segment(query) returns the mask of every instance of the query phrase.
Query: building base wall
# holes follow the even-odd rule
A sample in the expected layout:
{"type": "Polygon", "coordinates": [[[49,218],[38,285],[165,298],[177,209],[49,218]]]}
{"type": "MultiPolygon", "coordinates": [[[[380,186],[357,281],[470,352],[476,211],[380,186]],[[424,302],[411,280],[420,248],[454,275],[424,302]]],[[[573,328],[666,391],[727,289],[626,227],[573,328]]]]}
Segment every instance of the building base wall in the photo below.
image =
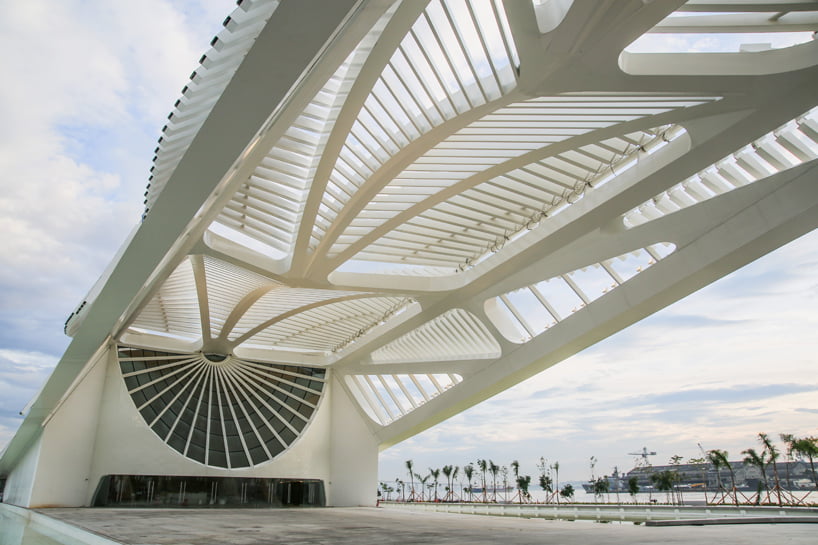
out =
{"type": "Polygon", "coordinates": [[[106,372],[107,350],[101,350],[89,363],[80,375],[77,384],[57,407],[43,429],[41,451],[38,459],[36,480],[28,506],[33,508],[44,507],[72,507],[86,505],[86,493],[91,477],[91,460],[96,438],[100,405],[106,372]]]}
{"type": "Polygon", "coordinates": [[[26,454],[22,457],[19,463],[9,474],[5,485],[3,497],[3,502],[9,504],[22,507],[28,507],[37,473],[37,465],[41,448],[42,436],[32,443],[26,454]]]}
{"type": "Polygon", "coordinates": [[[331,464],[331,478],[328,484],[328,506],[374,506],[377,500],[378,441],[368,423],[338,379],[334,377],[332,385],[332,410],[333,414],[331,464]]]}

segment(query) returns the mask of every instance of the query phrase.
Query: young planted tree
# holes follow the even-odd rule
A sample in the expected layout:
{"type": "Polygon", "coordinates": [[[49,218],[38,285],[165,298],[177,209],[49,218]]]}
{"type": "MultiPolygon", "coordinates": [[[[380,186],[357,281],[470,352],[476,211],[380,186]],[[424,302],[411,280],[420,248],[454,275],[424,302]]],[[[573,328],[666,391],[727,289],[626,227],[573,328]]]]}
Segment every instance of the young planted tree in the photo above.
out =
{"type": "Polygon", "coordinates": [[[501,476],[502,474],[503,500],[504,502],[508,502],[508,493],[509,487],[508,480],[509,470],[507,466],[503,466],[499,469],[501,476]]]}
{"type": "MultiPolygon", "coordinates": [[[[555,474],[554,483],[554,489],[559,491],[559,471],[560,465],[558,461],[555,461],[550,468],[553,468],[555,474]]],[[[559,506],[559,499],[560,495],[558,493],[556,496],[557,503],[559,506]]]]}
{"type": "Polygon", "coordinates": [[[575,491],[573,486],[569,483],[567,483],[560,492],[560,495],[564,498],[569,501],[573,498],[575,491]]]}
{"type": "Polygon", "coordinates": [[[438,500],[438,485],[440,473],[440,469],[429,468],[430,475],[433,479],[434,493],[434,501],[437,502],[438,500]]]}
{"type": "Polygon", "coordinates": [[[416,501],[414,483],[413,462],[412,460],[407,460],[405,463],[407,469],[410,477],[410,490],[409,501],[416,501]]]}
{"type": "Polygon", "coordinates": [[[725,498],[732,497],[736,506],[739,506],[738,493],[735,482],[735,473],[728,459],[728,452],[724,450],[713,449],[706,452],[708,460],[713,464],[716,471],[717,481],[719,489],[722,493],[721,499],[716,503],[715,494],[713,499],[715,504],[720,504],[724,502],[725,498]],[[731,492],[729,495],[724,493],[721,477],[720,468],[725,466],[729,472],[731,480],[731,492]]]}
{"type": "Polygon", "coordinates": [[[666,492],[668,503],[675,503],[675,501],[671,501],[672,493],[673,489],[678,478],[678,473],[670,470],[663,471],[651,474],[650,479],[654,484],[658,490],[666,492]]]}
{"type": "Polygon", "coordinates": [[[425,497],[424,494],[424,490],[426,486],[426,484],[430,477],[430,475],[425,475],[427,476],[422,477],[418,474],[415,474],[415,476],[418,480],[420,485],[420,499],[419,501],[423,502],[425,497]]]}
{"type": "Polygon", "coordinates": [[[520,497],[521,502],[522,504],[521,490],[519,484],[519,463],[517,460],[513,460],[511,464],[511,469],[513,473],[516,486],[516,496],[520,497]]]}
{"type": "Polygon", "coordinates": [[[810,465],[812,475],[812,479],[816,489],[818,489],[818,478],[816,478],[816,472],[814,462],[815,458],[818,458],[818,437],[794,438],[792,449],[795,454],[807,458],[810,465]]]}
{"type": "Polygon", "coordinates": [[[472,481],[474,470],[474,466],[470,463],[463,467],[464,474],[467,480],[468,486],[467,490],[469,495],[469,501],[473,501],[472,494],[472,481]]]}
{"type": "Polygon", "coordinates": [[[607,478],[603,476],[596,479],[593,483],[593,487],[592,487],[595,498],[600,498],[605,494],[609,493],[610,488],[610,484],[607,478]]]}
{"type": "Polygon", "coordinates": [[[525,501],[529,501],[530,497],[529,490],[531,480],[531,476],[527,475],[525,476],[517,476],[516,481],[517,487],[519,491],[519,501],[521,504],[525,501]]]}
{"type": "MultiPolygon", "coordinates": [[[[809,462],[812,475],[812,481],[814,486],[818,489],[818,482],[815,478],[814,458],[818,455],[818,439],[812,437],[798,438],[791,434],[781,434],[780,436],[787,446],[787,453],[789,461],[795,458],[800,459],[807,458],[809,462]]],[[[803,504],[810,495],[809,491],[802,498],[797,497],[795,493],[790,490],[791,500],[794,504],[803,504]]],[[[787,478],[790,482],[789,469],[788,464],[787,478]]]]}
{"type": "Polygon", "coordinates": [[[488,468],[490,473],[492,474],[493,490],[493,501],[496,502],[497,500],[497,489],[496,491],[497,483],[497,475],[499,471],[500,467],[492,461],[490,459],[488,468]]]}
{"type": "Polygon", "coordinates": [[[675,477],[673,485],[673,491],[677,498],[679,506],[683,504],[683,499],[682,492],[678,485],[682,479],[678,467],[681,464],[682,456],[677,454],[671,457],[670,462],[669,460],[670,465],[676,466],[676,469],[673,470],[675,477]]]}
{"type": "Polygon", "coordinates": [[[487,481],[487,476],[488,464],[485,459],[477,459],[477,465],[481,472],[481,481],[483,501],[485,504],[488,500],[487,495],[487,489],[486,485],[487,481]]]}
{"type": "Polygon", "coordinates": [[[546,474],[541,473],[539,477],[539,484],[543,490],[546,494],[546,503],[550,503],[552,496],[554,492],[553,484],[551,476],[546,474]]]}
{"type": "MultiPolygon", "coordinates": [[[[721,477],[721,473],[720,469],[724,463],[729,467],[729,462],[725,460],[727,455],[726,451],[721,451],[717,449],[715,450],[711,450],[706,453],[706,459],[713,465],[716,475],[717,487],[718,493],[722,494],[722,499],[718,502],[716,502],[716,493],[714,493],[713,500],[714,503],[722,503],[725,492],[721,477]]],[[[706,492],[707,490],[705,487],[705,503],[708,503],[706,492]]],[[[705,484],[706,488],[708,484],[706,480],[705,484]]]]}
{"type": "Polygon", "coordinates": [[[639,491],[640,488],[638,484],[638,478],[635,476],[631,476],[628,480],[628,490],[635,504],[636,502],[636,495],[639,491]]]}
{"type": "Polygon", "coordinates": [[[790,502],[796,502],[795,494],[790,491],[792,487],[792,480],[790,470],[791,463],[794,458],[793,445],[792,445],[795,439],[794,435],[782,433],[778,435],[786,447],[785,452],[787,461],[785,465],[786,472],[785,477],[785,483],[784,488],[790,496],[790,502]]]}
{"type": "Polygon", "coordinates": [[[762,501],[762,491],[766,491],[769,490],[766,469],[767,462],[766,459],[767,452],[763,451],[759,454],[755,449],[751,448],[741,451],[745,456],[743,460],[744,464],[757,467],[761,474],[761,478],[755,498],[755,503],[759,505],[762,501]]]}
{"type": "MultiPolygon", "coordinates": [[[[551,466],[548,465],[546,460],[542,457],[541,457],[537,466],[540,472],[539,479],[539,484],[546,493],[545,503],[550,503],[553,497],[559,495],[559,489],[555,489],[553,486],[553,481],[551,477],[551,466]]],[[[557,496],[557,503],[559,500],[557,496]]]]}
{"type": "Polygon", "coordinates": [[[455,466],[449,465],[443,465],[442,472],[447,480],[446,492],[447,492],[446,496],[444,497],[443,501],[451,501],[452,489],[452,473],[455,466]]]}
{"type": "Polygon", "coordinates": [[[780,455],[780,453],[766,433],[758,433],[759,441],[760,441],[768,455],[768,465],[772,465],[773,470],[774,490],[776,492],[777,502],[780,507],[782,503],[780,480],[777,467],[777,460],[780,455]]]}

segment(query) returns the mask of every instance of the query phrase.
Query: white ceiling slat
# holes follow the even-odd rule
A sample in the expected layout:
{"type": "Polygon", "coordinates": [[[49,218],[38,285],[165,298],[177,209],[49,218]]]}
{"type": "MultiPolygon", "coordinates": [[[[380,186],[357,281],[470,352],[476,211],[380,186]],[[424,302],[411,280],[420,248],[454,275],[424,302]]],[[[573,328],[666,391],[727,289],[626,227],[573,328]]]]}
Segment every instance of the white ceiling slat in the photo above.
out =
{"type": "Polygon", "coordinates": [[[463,309],[453,309],[376,350],[372,354],[372,363],[392,363],[434,361],[441,361],[443,353],[447,355],[446,359],[458,360],[496,357],[500,351],[499,345],[475,316],[463,309]],[[450,334],[456,331],[463,336],[455,351],[449,343],[449,337],[446,332],[450,334]],[[465,330],[459,325],[465,322],[474,324],[481,328],[465,330]],[[484,349],[487,343],[491,346],[491,352],[484,349]]]}
{"type": "MultiPolygon", "coordinates": [[[[657,196],[653,200],[658,201],[666,197],[681,209],[691,206],[767,177],[778,171],[786,170],[808,161],[818,158],[818,146],[810,147],[811,140],[797,129],[797,123],[793,120],[746,145],[657,196]]],[[[672,211],[663,212],[647,202],[623,214],[627,225],[633,226],[657,219],[672,211]]],[[[804,118],[814,115],[818,109],[814,108],[805,114],[804,118]]]]}
{"type": "MultiPolygon", "coordinates": [[[[552,143],[612,125],[714,101],[716,97],[679,98],[671,96],[571,95],[558,97],[542,97],[502,107],[465,127],[418,157],[379,192],[378,197],[370,201],[337,237],[329,252],[331,256],[347,255],[354,248],[370,257],[382,252],[378,245],[393,238],[383,234],[366,250],[355,240],[369,235],[361,226],[370,226],[370,234],[380,228],[373,219],[378,218],[385,222],[413,207],[438,200],[433,192],[435,187],[442,191],[491,167],[537,149],[544,149],[552,143]],[[392,184],[398,188],[415,185],[425,181],[426,192],[415,199],[402,198],[406,191],[387,191],[392,184]],[[516,134],[514,138],[497,141],[495,137],[512,127],[516,133],[523,128],[540,133],[538,137],[516,134]],[[390,214],[380,214],[389,205],[390,214]],[[467,146],[459,141],[469,137],[467,146]],[[548,142],[537,141],[544,137],[548,142]]],[[[464,190],[463,195],[479,204],[473,207],[462,204],[467,215],[479,215],[487,210],[495,221],[510,221],[494,235],[505,236],[509,232],[518,232],[536,216],[564,201],[570,193],[581,193],[589,182],[608,169],[608,175],[615,175],[612,166],[636,153],[640,148],[631,142],[635,138],[645,143],[661,138],[663,133],[643,131],[624,138],[610,138],[515,168],[497,178],[483,182],[503,186],[503,180],[513,180],[529,186],[520,188],[526,195],[516,199],[506,192],[499,196],[490,185],[464,190]]],[[[421,264],[418,259],[429,260],[408,246],[401,262],[421,264]]],[[[457,199],[456,194],[428,209],[442,208],[457,199]]],[[[478,223],[468,218],[463,225],[470,229],[480,229],[478,223]]],[[[485,245],[481,244],[473,248],[475,259],[485,250],[485,245]]]]}

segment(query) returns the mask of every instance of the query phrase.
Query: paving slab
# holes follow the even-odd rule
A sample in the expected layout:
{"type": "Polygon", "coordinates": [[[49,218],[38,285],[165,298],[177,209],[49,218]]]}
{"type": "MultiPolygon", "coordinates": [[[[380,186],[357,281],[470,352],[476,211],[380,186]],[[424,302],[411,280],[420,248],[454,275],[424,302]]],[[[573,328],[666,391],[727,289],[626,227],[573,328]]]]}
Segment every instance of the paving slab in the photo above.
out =
{"type": "Polygon", "coordinates": [[[387,544],[418,545],[530,545],[534,544],[585,545],[693,544],[720,543],[735,545],[768,545],[772,543],[786,543],[790,545],[816,545],[815,524],[763,524],[728,526],[651,527],[629,523],[605,523],[516,518],[440,513],[422,513],[363,507],[359,508],[263,509],[210,510],[206,509],[120,509],[97,508],[75,509],[44,509],[39,512],[127,545],[272,545],[276,544],[379,545],[387,544]]]}

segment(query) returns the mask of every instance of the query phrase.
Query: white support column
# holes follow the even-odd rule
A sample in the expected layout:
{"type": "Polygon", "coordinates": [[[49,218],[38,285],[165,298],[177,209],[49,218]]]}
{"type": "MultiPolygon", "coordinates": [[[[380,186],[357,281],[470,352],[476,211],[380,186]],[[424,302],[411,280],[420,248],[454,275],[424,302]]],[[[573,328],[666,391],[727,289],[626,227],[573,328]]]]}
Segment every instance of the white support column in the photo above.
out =
{"type": "Polygon", "coordinates": [[[330,477],[326,484],[327,506],[373,506],[376,500],[378,455],[378,441],[365,419],[341,383],[338,376],[334,375],[328,386],[331,406],[330,477]]]}

